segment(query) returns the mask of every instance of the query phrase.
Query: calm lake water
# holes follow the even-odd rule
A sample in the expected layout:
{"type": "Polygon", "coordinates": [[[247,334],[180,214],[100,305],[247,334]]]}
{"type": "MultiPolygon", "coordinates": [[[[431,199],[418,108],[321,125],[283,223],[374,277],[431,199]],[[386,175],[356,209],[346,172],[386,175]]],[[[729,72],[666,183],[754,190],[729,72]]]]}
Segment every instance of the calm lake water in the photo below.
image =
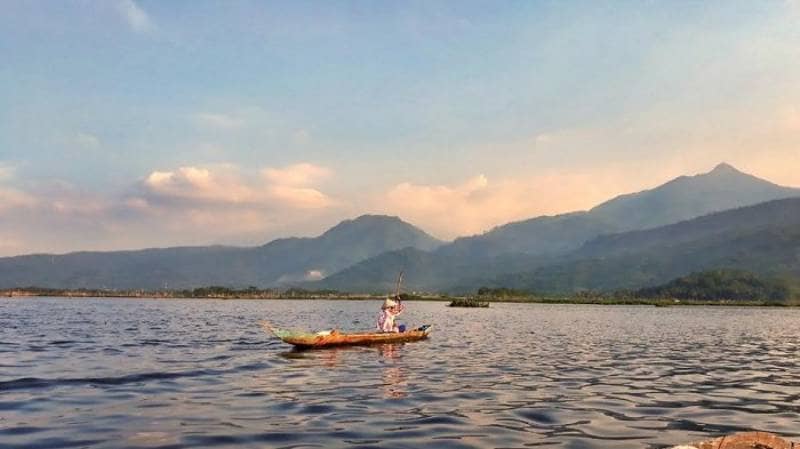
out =
{"type": "Polygon", "coordinates": [[[371,328],[379,302],[313,301],[252,301],[93,299],[0,299],[0,445],[4,448],[167,448],[192,447],[235,448],[524,448],[655,448],[742,430],[762,430],[800,437],[800,310],[748,308],[672,308],[494,304],[488,309],[448,309],[444,303],[410,303],[403,320],[411,325],[431,323],[437,326],[430,340],[409,344],[297,352],[262,332],[257,320],[266,319],[279,326],[321,328],[371,328]]]}

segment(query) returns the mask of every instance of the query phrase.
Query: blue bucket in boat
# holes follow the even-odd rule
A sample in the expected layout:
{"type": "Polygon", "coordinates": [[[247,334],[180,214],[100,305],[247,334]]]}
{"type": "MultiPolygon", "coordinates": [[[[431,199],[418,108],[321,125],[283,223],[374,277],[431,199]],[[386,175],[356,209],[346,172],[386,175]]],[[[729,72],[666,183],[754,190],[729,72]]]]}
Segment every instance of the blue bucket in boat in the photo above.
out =
{"type": "Polygon", "coordinates": [[[398,327],[399,332],[401,332],[401,333],[406,331],[406,325],[402,324],[401,323],[398,327]]]}

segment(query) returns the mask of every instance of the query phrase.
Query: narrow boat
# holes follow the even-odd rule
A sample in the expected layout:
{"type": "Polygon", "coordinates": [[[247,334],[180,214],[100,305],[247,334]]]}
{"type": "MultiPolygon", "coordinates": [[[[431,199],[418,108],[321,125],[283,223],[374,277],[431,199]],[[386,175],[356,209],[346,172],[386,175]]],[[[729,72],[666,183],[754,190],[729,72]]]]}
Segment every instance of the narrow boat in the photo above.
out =
{"type": "Polygon", "coordinates": [[[349,345],[364,345],[411,342],[426,339],[432,330],[432,325],[425,325],[415,329],[403,332],[391,333],[364,332],[344,333],[337,330],[323,331],[314,333],[310,332],[284,329],[272,327],[268,323],[262,322],[264,330],[276,336],[286,343],[293,345],[299,348],[319,348],[349,345]]]}

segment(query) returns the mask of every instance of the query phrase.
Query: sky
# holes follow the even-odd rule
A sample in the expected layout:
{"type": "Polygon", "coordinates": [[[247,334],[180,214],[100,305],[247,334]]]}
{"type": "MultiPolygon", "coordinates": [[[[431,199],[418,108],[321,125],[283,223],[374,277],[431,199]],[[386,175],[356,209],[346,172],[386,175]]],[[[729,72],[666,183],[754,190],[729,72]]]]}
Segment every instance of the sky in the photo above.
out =
{"type": "Polygon", "coordinates": [[[680,175],[707,172],[723,160],[742,170],[783,185],[800,186],[800,5],[797,0],[753,1],[329,1],[192,1],[104,0],[24,1],[0,1],[0,255],[213,244],[255,245],[283,236],[315,236],[341,220],[367,213],[396,215],[443,239],[480,233],[510,221],[589,208],[619,194],[651,188],[680,175]]]}

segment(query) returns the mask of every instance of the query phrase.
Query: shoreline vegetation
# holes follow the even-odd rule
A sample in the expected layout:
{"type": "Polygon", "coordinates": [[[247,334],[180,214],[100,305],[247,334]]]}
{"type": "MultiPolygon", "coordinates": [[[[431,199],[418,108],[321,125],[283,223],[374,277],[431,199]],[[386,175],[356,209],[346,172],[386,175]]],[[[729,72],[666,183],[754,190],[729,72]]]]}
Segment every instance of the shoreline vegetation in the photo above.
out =
{"type": "Polygon", "coordinates": [[[490,304],[488,300],[483,300],[475,298],[455,298],[449,303],[449,307],[454,307],[477,308],[488,308],[490,304]]]}
{"type": "MultiPolygon", "coordinates": [[[[706,272],[694,273],[659,286],[643,288],[638,290],[619,290],[608,292],[585,291],[569,294],[541,294],[513,289],[481,287],[474,294],[456,295],[425,293],[400,294],[402,301],[435,301],[448,302],[457,306],[487,307],[489,303],[587,304],[592,305],[647,305],[660,307],[681,306],[767,306],[793,307],[800,306],[800,290],[796,283],[783,279],[763,278],[751,273],[731,270],[716,270],[706,272]]],[[[238,289],[221,286],[211,286],[196,289],[164,290],[64,289],[31,287],[0,289],[0,298],[49,297],[80,298],[109,298],[267,300],[303,299],[310,300],[324,299],[331,300],[380,300],[386,297],[386,293],[351,293],[332,290],[313,290],[290,288],[285,290],[252,288],[238,289]]]]}

